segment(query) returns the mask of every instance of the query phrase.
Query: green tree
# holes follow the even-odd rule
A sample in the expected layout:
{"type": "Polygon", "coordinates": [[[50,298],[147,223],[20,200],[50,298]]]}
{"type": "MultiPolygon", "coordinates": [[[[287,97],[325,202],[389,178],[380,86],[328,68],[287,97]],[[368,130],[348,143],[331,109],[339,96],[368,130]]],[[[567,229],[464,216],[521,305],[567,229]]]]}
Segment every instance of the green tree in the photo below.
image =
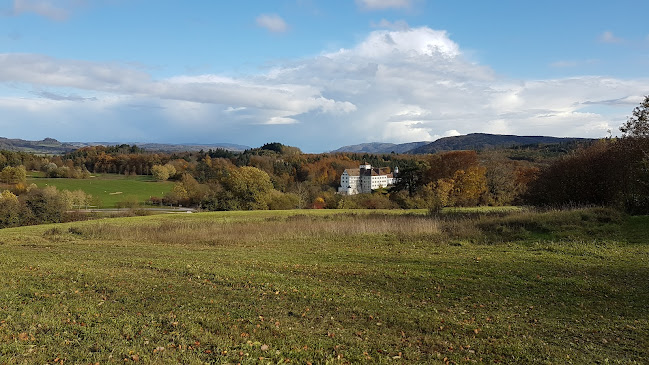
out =
{"type": "Polygon", "coordinates": [[[395,185],[395,190],[406,190],[411,197],[414,196],[417,191],[424,183],[423,173],[428,169],[428,165],[426,163],[419,161],[414,161],[409,163],[405,163],[399,168],[399,172],[397,176],[397,181],[395,185]]]}
{"type": "Polygon", "coordinates": [[[649,95],[645,97],[642,103],[634,109],[632,115],[620,128],[620,129],[625,137],[649,137],[649,95]]]}
{"type": "Polygon", "coordinates": [[[66,205],[56,188],[51,186],[40,189],[32,189],[20,197],[23,204],[21,211],[22,219],[23,224],[32,224],[55,223],[61,222],[63,215],[66,210],[66,205]]]}
{"type": "Polygon", "coordinates": [[[267,205],[270,210],[286,210],[295,209],[299,207],[300,199],[297,195],[289,193],[283,193],[276,190],[271,190],[268,196],[267,205]]]}
{"type": "Polygon", "coordinates": [[[0,173],[0,182],[8,184],[20,184],[18,183],[26,184],[26,171],[23,165],[19,166],[15,167],[8,166],[3,169],[0,173]]]}
{"type": "Polygon", "coordinates": [[[644,100],[633,111],[632,116],[619,128],[623,133],[623,139],[614,147],[622,152],[620,154],[623,158],[623,163],[628,166],[628,176],[627,183],[622,193],[626,210],[633,213],[640,213],[645,214],[649,213],[649,96],[645,96],[644,100]]]}
{"type": "Polygon", "coordinates": [[[154,179],[160,181],[165,181],[170,177],[169,170],[167,167],[160,165],[153,165],[151,169],[152,174],[154,179]]]}
{"type": "Polygon", "coordinates": [[[230,191],[239,202],[241,207],[246,210],[259,209],[267,209],[267,196],[273,189],[272,183],[268,174],[260,169],[253,167],[244,166],[244,167],[232,169],[224,182],[225,188],[230,191]]]}
{"type": "Polygon", "coordinates": [[[17,196],[9,191],[5,190],[0,195],[0,228],[19,226],[20,222],[20,205],[17,196]]]}

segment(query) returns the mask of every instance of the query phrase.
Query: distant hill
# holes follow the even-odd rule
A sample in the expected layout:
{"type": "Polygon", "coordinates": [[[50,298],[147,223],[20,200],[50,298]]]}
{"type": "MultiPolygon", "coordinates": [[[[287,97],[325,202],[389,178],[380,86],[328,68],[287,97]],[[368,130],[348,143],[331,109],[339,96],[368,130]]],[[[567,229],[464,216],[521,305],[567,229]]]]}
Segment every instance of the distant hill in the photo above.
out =
{"type": "Polygon", "coordinates": [[[39,141],[30,141],[19,139],[11,139],[0,137],[0,150],[7,150],[17,152],[28,152],[48,154],[63,154],[79,147],[70,143],[62,143],[55,139],[49,138],[39,141]]]}
{"type": "MultiPolygon", "coordinates": [[[[115,142],[59,142],[57,139],[47,138],[41,141],[31,141],[19,139],[11,139],[0,137],[0,150],[6,150],[18,152],[26,152],[46,154],[63,154],[82,147],[101,145],[107,146],[123,144],[115,142]]],[[[134,144],[141,148],[149,151],[164,152],[175,152],[196,151],[214,149],[218,148],[236,152],[250,149],[250,147],[242,145],[226,143],[202,144],[171,144],[149,143],[127,143],[132,145],[134,144]]]]}
{"type": "Polygon", "coordinates": [[[243,151],[252,148],[248,146],[228,143],[202,144],[171,144],[149,143],[134,143],[139,147],[148,151],[171,152],[183,152],[190,151],[194,152],[202,150],[207,151],[210,149],[217,149],[217,148],[235,152],[243,151]]]}
{"type": "Polygon", "coordinates": [[[362,153],[366,153],[379,154],[395,152],[396,153],[405,153],[411,150],[427,144],[431,142],[415,142],[399,144],[376,142],[345,146],[330,152],[335,153],[341,152],[362,153]]]}
{"type": "Polygon", "coordinates": [[[443,151],[462,150],[480,150],[496,148],[504,148],[523,145],[552,144],[558,144],[581,141],[592,141],[592,139],[584,138],[566,138],[542,136],[530,136],[502,135],[479,133],[474,133],[465,135],[441,138],[435,141],[408,151],[408,153],[419,154],[435,153],[443,151]]]}

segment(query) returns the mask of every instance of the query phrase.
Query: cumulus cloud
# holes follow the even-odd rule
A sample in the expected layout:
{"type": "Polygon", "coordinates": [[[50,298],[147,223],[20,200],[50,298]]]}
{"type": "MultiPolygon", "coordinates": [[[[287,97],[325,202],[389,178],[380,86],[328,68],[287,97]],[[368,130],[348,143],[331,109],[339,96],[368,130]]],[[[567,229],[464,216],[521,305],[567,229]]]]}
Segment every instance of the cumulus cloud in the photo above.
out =
{"type": "Polygon", "coordinates": [[[94,131],[90,126],[108,123],[112,128],[98,127],[105,139],[117,140],[127,132],[133,135],[128,139],[209,142],[218,136],[219,140],[252,145],[275,140],[299,146],[305,151],[314,152],[334,149],[341,145],[373,141],[406,142],[435,139],[444,136],[477,132],[529,135],[600,137],[619,126],[645,93],[649,79],[627,80],[595,76],[537,80],[513,80],[499,77],[489,67],[466,60],[460,47],[443,31],[421,27],[396,30],[375,30],[354,46],[283,64],[263,73],[235,78],[209,74],[156,79],[144,71],[127,65],[58,59],[42,55],[24,54],[0,54],[0,84],[22,84],[37,90],[48,90],[33,98],[0,97],[0,131],[9,128],[16,131],[16,120],[30,121],[29,131],[59,131],[76,124],[87,133],[94,131]]]}
{"type": "Polygon", "coordinates": [[[412,4],[412,0],[356,0],[357,5],[361,8],[365,10],[381,10],[393,8],[399,9],[400,8],[410,8],[412,4]]]}
{"type": "Polygon", "coordinates": [[[271,118],[264,122],[263,124],[273,125],[282,124],[294,124],[299,122],[296,119],[284,117],[271,117],[271,118]]]}
{"type": "Polygon", "coordinates": [[[288,27],[286,23],[279,15],[275,14],[261,14],[256,18],[256,22],[258,26],[266,29],[272,32],[277,33],[281,33],[287,31],[288,27]]]}
{"type": "MultiPolygon", "coordinates": [[[[433,30],[429,28],[419,28],[415,29],[408,29],[397,31],[377,31],[373,32],[351,52],[354,56],[368,57],[383,61],[404,55],[409,56],[423,56],[434,57],[438,56],[449,57],[457,57],[460,53],[459,46],[449,38],[447,32],[433,30]]],[[[342,49],[339,53],[343,54],[350,52],[342,49]]]]}

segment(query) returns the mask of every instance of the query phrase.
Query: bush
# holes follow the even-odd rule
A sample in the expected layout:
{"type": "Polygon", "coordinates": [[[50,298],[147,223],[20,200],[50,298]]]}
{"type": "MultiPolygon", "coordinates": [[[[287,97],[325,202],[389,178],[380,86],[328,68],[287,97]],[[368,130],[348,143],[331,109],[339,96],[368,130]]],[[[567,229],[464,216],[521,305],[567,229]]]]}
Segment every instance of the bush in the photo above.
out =
{"type": "Polygon", "coordinates": [[[134,197],[130,197],[125,200],[116,203],[116,207],[120,209],[128,208],[130,209],[134,209],[140,207],[141,203],[141,202],[137,200],[138,199],[134,197]]]}
{"type": "Polygon", "coordinates": [[[269,194],[269,198],[267,203],[270,210],[284,210],[295,209],[299,207],[300,200],[298,196],[294,194],[288,193],[284,193],[274,190],[269,194]]]}
{"type": "Polygon", "coordinates": [[[344,209],[393,209],[398,208],[398,205],[392,201],[386,196],[382,194],[355,194],[357,195],[345,196],[340,200],[338,207],[344,209]]]}
{"type": "Polygon", "coordinates": [[[19,197],[22,203],[21,216],[21,225],[27,225],[47,223],[57,223],[61,222],[63,215],[66,210],[66,204],[55,187],[48,187],[41,189],[33,189],[19,197]]]}

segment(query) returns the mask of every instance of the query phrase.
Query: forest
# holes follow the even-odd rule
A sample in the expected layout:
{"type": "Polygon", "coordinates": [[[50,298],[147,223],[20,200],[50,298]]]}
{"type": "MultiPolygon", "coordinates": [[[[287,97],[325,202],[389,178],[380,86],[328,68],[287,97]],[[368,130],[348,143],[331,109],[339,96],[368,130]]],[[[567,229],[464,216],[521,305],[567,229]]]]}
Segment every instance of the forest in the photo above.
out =
{"type": "Polygon", "coordinates": [[[649,213],[649,96],[620,128],[622,137],[564,144],[541,144],[474,151],[450,151],[423,155],[334,153],[326,154],[304,154],[300,149],[275,142],[237,153],[219,149],[195,152],[169,153],[154,153],[129,145],[84,147],[62,155],[48,156],[22,152],[0,151],[0,227],[63,221],[70,207],[88,205],[91,198],[80,192],[57,191],[53,188],[40,189],[26,183],[27,171],[39,171],[53,178],[87,179],[93,174],[149,175],[160,181],[170,180],[175,183],[172,191],[164,196],[151,196],[148,205],[179,205],[213,211],[231,210],[368,208],[373,209],[423,208],[435,212],[445,207],[528,205],[552,207],[577,206],[608,206],[634,213],[649,213]],[[357,168],[362,162],[378,167],[399,168],[398,182],[395,186],[379,189],[369,194],[346,196],[335,193],[345,168],[357,168]]]}

